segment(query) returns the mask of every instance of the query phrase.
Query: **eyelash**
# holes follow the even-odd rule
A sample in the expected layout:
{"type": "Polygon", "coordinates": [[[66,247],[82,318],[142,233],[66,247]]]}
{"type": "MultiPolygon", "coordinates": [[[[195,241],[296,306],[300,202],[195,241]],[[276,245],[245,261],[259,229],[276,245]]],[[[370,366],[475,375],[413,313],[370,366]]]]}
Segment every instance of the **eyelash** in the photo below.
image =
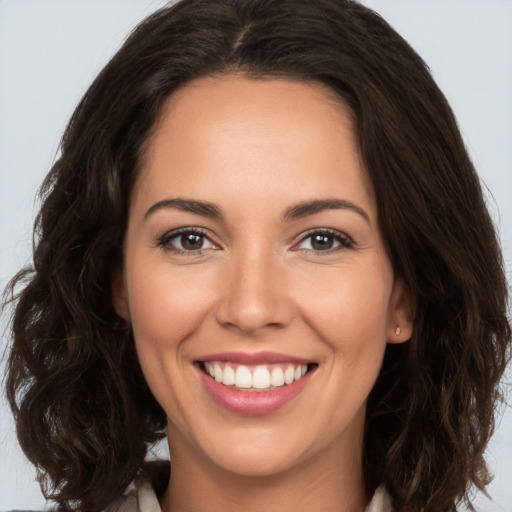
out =
{"type": "Polygon", "coordinates": [[[202,254],[203,249],[191,250],[184,250],[172,246],[171,241],[179,237],[187,234],[200,236],[209,241],[213,246],[214,244],[207,235],[205,231],[200,228],[190,227],[182,228],[166,233],[158,239],[157,246],[167,251],[177,255],[191,256],[200,255],[202,254]]]}
{"type": "MultiPolygon", "coordinates": [[[[292,248],[293,251],[299,251],[322,255],[331,254],[340,250],[353,248],[354,244],[353,240],[345,234],[339,231],[330,229],[315,229],[303,234],[299,240],[292,248]],[[334,239],[334,241],[339,243],[338,247],[322,250],[296,247],[315,235],[326,236],[334,239]]],[[[200,236],[209,241],[214,246],[216,245],[210,239],[204,230],[200,228],[190,227],[182,228],[166,233],[158,239],[157,246],[162,248],[166,251],[179,255],[192,256],[197,255],[201,255],[204,249],[190,250],[184,250],[172,246],[171,241],[179,237],[187,234],[200,236]]]]}
{"type": "Polygon", "coordinates": [[[303,234],[298,242],[293,246],[296,247],[316,235],[325,236],[333,238],[334,242],[338,242],[340,245],[334,248],[330,248],[326,250],[322,250],[295,248],[292,250],[299,251],[303,251],[319,255],[325,255],[334,253],[344,249],[349,249],[354,247],[354,243],[350,237],[339,231],[325,228],[323,229],[315,229],[303,234]]]}

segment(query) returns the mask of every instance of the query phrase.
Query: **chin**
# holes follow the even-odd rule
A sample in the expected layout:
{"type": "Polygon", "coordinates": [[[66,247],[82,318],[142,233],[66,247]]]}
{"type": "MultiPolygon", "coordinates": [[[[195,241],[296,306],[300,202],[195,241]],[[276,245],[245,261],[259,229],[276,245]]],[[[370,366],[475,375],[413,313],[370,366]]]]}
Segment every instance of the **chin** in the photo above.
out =
{"type": "Polygon", "coordinates": [[[211,460],[227,472],[244,477],[259,478],[272,477],[282,473],[288,472],[298,467],[303,463],[304,455],[297,453],[297,450],[276,450],[275,445],[271,448],[261,448],[245,443],[239,443],[235,450],[228,452],[212,454],[211,460]]]}

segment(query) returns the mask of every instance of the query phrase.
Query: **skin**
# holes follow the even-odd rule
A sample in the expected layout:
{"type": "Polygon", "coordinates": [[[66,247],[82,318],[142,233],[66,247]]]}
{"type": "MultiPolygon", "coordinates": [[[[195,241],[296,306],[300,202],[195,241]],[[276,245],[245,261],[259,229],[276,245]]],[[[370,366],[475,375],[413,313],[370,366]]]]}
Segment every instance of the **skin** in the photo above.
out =
{"type": "Polygon", "coordinates": [[[165,511],[192,511],[363,511],[371,496],[366,495],[361,459],[366,400],[379,373],[386,344],[407,341],[412,329],[410,300],[403,282],[396,279],[379,229],[375,194],[361,163],[349,111],[324,86],[282,79],[254,80],[236,74],[198,79],[170,96],[154,129],[132,197],[125,243],[124,265],[114,283],[114,303],[117,310],[133,327],[139,358],[149,386],[167,414],[172,473],[169,488],[160,502],[165,511]],[[278,411],[252,417],[228,411],[214,402],[202,383],[194,362],[206,354],[225,351],[254,352],[271,351],[302,357],[318,365],[301,393],[278,411]],[[222,213],[222,218],[186,211],[174,205],[155,207],[158,202],[178,198],[213,203],[222,213]],[[313,200],[344,200],[355,207],[325,208],[296,217],[284,216],[290,208],[313,200]],[[200,251],[184,250],[180,236],[172,237],[173,229],[196,227],[206,234],[200,251]],[[338,239],[327,233],[328,249],[312,250],[310,234],[332,229],[338,239]]]}

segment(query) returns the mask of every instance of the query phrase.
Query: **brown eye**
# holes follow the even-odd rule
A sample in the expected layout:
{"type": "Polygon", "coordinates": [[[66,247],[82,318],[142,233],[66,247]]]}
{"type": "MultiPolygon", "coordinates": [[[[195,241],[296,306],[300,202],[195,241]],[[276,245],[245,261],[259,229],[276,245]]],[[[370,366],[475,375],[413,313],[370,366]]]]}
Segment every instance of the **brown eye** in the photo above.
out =
{"type": "Polygon", "coordinates": [[[184,250],[188,250],[190,251],[202,249],[205,239],[204,235],[195,233],[189,233],[180,235],[180,240],[181,246],[184,250]]]}
{"type": "Polygon", "coordinates": [[[341,232],[335,231],[326,231],[322,230],[322,231],[311,232],[302,238],[302,240],[295,246],[295,250],[302,250],[320,252],[334,252],[340,249],[352,247],[353,243],[351,239],[348,236],[341,232]]]}
{"type": "Polygon", "coordinates": [[[319,251],[331,249],[334,245],[335,241],[333,235],[319,234],[311,236],[311,247],[315,250],[319,250],[319,251]]]}
{"type": "Polygon", "coordinates": [[[217,248],[203,232],[196,229],[182,229],[182,230],[171,232],[166,234],[159,239],[158,245],[169,251],[177,253],[189,253],[198,252],[205,249],[215,249],[217,248]]]}

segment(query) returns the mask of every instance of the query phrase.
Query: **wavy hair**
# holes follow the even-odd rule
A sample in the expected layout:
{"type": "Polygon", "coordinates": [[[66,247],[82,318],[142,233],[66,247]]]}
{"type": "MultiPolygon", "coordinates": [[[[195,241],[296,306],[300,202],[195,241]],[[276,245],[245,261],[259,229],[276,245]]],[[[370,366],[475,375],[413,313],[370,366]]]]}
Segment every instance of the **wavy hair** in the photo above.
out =
{"type": "Polygon", "coordinates": [[[494,427],[495,410],[501,399],[499,382],[510,356],[511,329],[507,314],[507,288],[498,240],[484,201],[479,181],[465,148],[452,111],[420,57],[379,15],[351,0],[184,0],[158,11],[141,23],[101,72],[78,105],[62,137],[59,156],[41,187],[42,206],[35,222],[33,265],[14,276],[9,288],[14,309],[12,320],[12,346],[8,362],[7,395],[14,414],[21,448],[36,467],[45,496],[67,508],[97,512],[116,498],[143,467],[148,448],[165,435],[166,415],[149,390],[137,360],[132,333],[115,313],[111,300],[111,276],[120,263],[130,195],[147,142],[164,101],[179,87],[199,77],[236,72],[255,79],[271,76],[321,83],[329,87],[353,112],[361,156],[377,195],[379,221],[395,272],[404,279],[414,299],[416,313],[413,338],[406,344],[388,346],[381,373],[368,400],[363,465],[369,491],[381,482],[387,486],[398,512],[454,511],[461,500],[469,502],[471,486],[484,489],[490,478],[483,454],[494,427]]]}

